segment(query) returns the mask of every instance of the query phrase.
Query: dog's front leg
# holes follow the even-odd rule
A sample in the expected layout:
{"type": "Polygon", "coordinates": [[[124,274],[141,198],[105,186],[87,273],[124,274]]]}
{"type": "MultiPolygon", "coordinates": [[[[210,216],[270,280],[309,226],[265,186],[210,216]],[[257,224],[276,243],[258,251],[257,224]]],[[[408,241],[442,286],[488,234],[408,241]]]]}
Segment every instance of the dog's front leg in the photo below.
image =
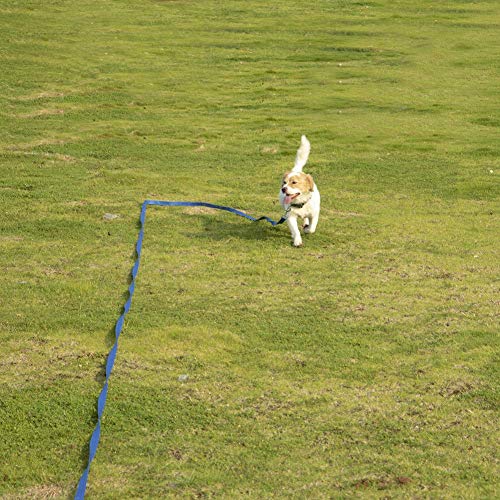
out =
{"type": "Polygon", "coordinates": [[[311,234],[315,232],[316,231],[316,227],[318,223],[319,218],[319,214],[314,214],[312,217],[311,224],[306,226],[305,231],[306,233],[311,234]]]}
{"type": "Polygon", "coordinates": [[[287,223],[290,230],[294,246],[297,247],[302,245],[302,240],[298,226],[297,217],[293,215],[290,215],[287,220],[287,223]]]}

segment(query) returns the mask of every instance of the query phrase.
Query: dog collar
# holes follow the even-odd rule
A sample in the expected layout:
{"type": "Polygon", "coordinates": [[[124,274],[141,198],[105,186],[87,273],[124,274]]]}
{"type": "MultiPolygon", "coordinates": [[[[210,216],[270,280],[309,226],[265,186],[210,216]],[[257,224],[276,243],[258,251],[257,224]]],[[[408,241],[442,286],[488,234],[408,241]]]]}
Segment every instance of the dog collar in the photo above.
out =
{"type": "Polygon", "coordinates": [[[295,208],[301,208],[308,203],[311,199],[311,195],[309,195],[305,201],[297,203],[291,203],[291,206],[295,208]]]}

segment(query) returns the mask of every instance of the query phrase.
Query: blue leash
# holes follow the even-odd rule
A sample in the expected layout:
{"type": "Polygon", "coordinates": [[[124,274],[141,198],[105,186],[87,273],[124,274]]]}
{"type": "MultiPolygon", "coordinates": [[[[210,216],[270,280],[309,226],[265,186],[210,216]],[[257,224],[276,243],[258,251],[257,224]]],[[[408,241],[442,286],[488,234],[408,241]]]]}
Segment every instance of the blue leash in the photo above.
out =
{"type": "Polygon", "coordinates": [[[115,342],[108,355],[106,363],[106,375],[104,384],[97,400],[97,422],[91,437],[89,445],[89,454],[87,466],[81,476],[78,484],[75,496],[75,500],[82,500],[84,499],[91,462],[94,458],[98,447],[101,429],[101,420],[107,399],[108,385],[118,348],[118,340],[123,327],[126,314],[129,312],[135,288],[135,280],[139,269],[144,232],[147,205],[166,206],[205,207],[230,212],[255,222],[262,220],[269,222],[272,226],[276,226],[286,221],[286,214],[277,222],[265,216],[259,218],[255,218],[241,211],[230,207],[201,202],[164,201],[152,200],[145,200],[142,205],[140,217],[140,229],[136,245],[136,259],[131,272],[131,282],[128,289],[129,295],[122,312],[115,326],[115,342]]]}

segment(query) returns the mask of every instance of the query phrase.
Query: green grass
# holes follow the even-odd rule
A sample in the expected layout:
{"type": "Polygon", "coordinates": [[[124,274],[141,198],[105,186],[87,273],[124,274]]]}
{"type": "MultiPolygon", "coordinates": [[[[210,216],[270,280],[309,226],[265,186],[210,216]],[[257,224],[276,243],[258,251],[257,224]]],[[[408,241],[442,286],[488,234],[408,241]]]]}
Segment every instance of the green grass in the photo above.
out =
{"type": "Polygon", "coordinates": [[[292,248],[287,228],[256,225],[233,215],[209,210],[150,207],[136,292],[120,342],[103,421],[101,443],[89,477],[89,498],[223,497],[280,498],[493,498],[498,492],[498,376],[499,96],[500,10],[496,1],[286,1],[42,1],[1,2],[0,151],[1,250],[4,282],[0,292],[0,497],[15,498],[71,497],[85,464],[113,328],[125,300],[143,199],[196,200],[233,206],[255,215],[281,216],[276,200],[281,173],[291,165],[302,133],[313,143],[308,169],[321,189],[323,208],[317,235],[306,238],[302,249],[292,248]],[[107,211],[120,216],[111,222],[102,218],[107,211]]]}

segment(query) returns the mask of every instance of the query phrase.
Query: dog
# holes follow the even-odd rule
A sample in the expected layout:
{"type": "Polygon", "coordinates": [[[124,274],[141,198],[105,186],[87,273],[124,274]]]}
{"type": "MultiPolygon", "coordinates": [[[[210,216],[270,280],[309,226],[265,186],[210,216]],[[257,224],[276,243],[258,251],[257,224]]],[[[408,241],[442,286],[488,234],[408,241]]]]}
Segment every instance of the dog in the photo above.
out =
{"type": "Polygon", "coordinates": [[[308,159],[310,151],[310,143],[304,134],[302,135],[300,147],[297,151],[295,162],[292,170],[284,174],[281,189],[279,195],[279,201],[287,215],[287,223],[291,233],[293,246],[298,247],[302,246],[302,239],[298,224],[298,217],[302,218],[304,223],[303,226],[304,233],[311,234],[315,232],[318,223],[320,212],[320,194],[314,181],[311,175],[303,173],[302,170],[308,159]]]}

